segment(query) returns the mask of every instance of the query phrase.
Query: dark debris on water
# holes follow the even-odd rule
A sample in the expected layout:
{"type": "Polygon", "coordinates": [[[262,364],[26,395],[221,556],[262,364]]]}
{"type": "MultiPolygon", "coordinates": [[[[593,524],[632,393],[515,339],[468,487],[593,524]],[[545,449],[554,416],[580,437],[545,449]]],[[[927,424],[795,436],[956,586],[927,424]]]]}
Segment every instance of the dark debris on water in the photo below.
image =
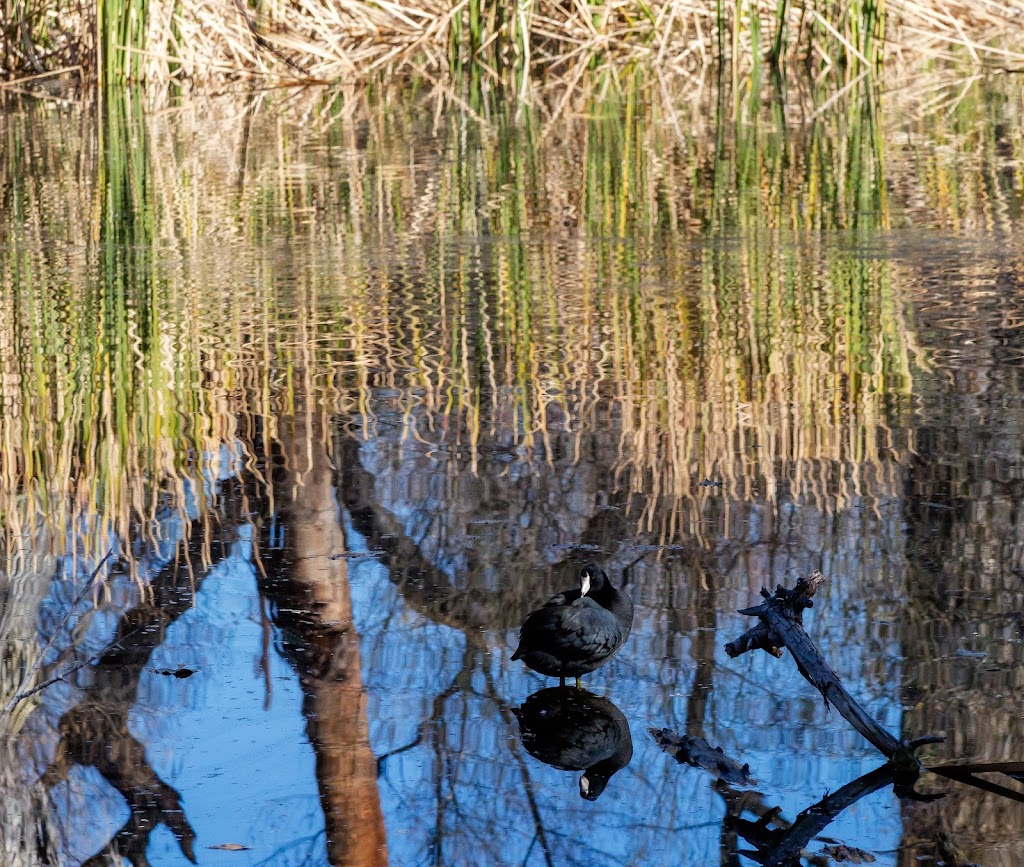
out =
{"type": "Polygon", "coordinates": [[[653,728],[648,730],[659,747],[679,762],[703,769],[730,785],[749,786],[756,782],[750,773],[749,765],[740,763],[726,755],[721,747],[714,748],[702,737],[691,737],[679,734],[667,728],[653,728]]]}

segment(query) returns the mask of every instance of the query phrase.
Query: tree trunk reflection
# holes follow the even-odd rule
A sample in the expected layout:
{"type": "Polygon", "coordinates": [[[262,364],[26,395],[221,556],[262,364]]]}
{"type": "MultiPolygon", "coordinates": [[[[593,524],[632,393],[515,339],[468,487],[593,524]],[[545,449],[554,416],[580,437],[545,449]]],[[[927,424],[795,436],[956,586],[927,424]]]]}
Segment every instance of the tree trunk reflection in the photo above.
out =
{"type": "Polygon", "coordinates": [[[270,570],[267,589],[274,606],[274,620],[284,633],[285,650],[297,668],[305,698],[303,707],[310,742],[315,752],[318,785],[325,818],[328,855],[331,865],[374,865],[387,863],[386,837],[376,778],[376,760],[369,743],[367,697],[361,678],[359,638],[353,622],[342,516],[335,495],[333,467],[325,445],[325,420],[300,411],[281,433],[282,452],[274,476],[275,488],[284,498],[276,517],[284,526],[284,542],[274,554],[280,567],[270,570]]]}

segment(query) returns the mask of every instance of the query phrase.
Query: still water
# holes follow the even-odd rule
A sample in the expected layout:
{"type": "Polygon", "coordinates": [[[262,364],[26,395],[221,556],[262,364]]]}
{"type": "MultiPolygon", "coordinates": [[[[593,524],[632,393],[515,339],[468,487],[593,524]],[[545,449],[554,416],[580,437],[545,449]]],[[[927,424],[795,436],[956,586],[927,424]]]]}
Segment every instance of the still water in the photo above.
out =
{"type": "MultiPolygon", "coordinates": [[[[115,93],[101,106],[13,100],[0,112],[0,701],[0,830],[5,864],[402,865],[780,864],[753,841],[882,764],[879,754],[824,705],[787,657],[725,655],[761,590],[820,569],[827,579],[806,626],[855,697],[897,737],[945,734],[925,763],[1024,761],[1022,637],[1024,630],[1024,106],[1019,85],[980,82],[931,91],[924,105],[865,89],[798,117],[757,103],[731,111],[652,108],[646,90],[597,97],[566,112],[403,93],[366,103],[332,94],[229,96],[162,106],[115,93]],[[633,633],[621,654],[568,695],[511,659],[523,615],[554,592],[573,586],[585,563],[598,561],[637,603],[633,633]],[[752,784],[727,785],[659,750],[649,728],[702,737],[751,770],[752,784]],[[580,777],[592,761],[607,784],[595,798],[581,798],[580,777]],[[556,737],[530,728],[555,713],[567,721],[556,737]]],[[[823,864],[840,843],[885,866],[938,862],[937,835],[946,834],[980,865],[1024,862],[1024,805],[1014,798],[926,773],[911,800],[884,786],[851,803],[805,849],[805,863],[823,864]]],[[[1015,794],[1014,779],[985,776],[1015,794]]]]}

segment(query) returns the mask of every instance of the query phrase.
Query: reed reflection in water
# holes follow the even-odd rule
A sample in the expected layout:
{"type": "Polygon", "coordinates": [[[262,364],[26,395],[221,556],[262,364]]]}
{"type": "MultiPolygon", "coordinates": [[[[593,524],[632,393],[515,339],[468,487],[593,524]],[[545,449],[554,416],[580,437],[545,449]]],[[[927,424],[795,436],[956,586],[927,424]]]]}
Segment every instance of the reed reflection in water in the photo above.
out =
{"type": "MultiPolygon", "coordinates": [[[[491,104],[489,123],[409,97],[345,110],[327,94],[285,108],[227,100],[150,114],[133,98],[54,113],[27,104],[1,115],[0,448],[4,606],[0,663],[5,735],[0,781],[9,863],[101,863],[113,852],[135,863],[405,863],[736,863],[738,841],[721,820],[741,803],[712,789],[707,777],[665,759],[646,731],[660,725],[706,739],[749,764],[765,799],[790,816],[877,766],[871,749],[827,714],[791,667],[753,656],[730,662],[722,651],[757,590],[819,567],[830,579],[809,628],[855,693],[891,731],[948,731],[950,758],[1021,758],[1012,701],[1018,678],[1020,411],[1020,250],[1012,239],[1020,214],[1020,124],[991,125],[992,113],[1019,119],[1020,92],[968,93],[942,122],[885,118],[876,93],[854,91],[802,128],[744,106],[745,122],[676,135],[629,89],[569,119],[513,118],[491,104]],[[593,802],[567,787],[565,771],[535,761],[519,716],[545,682],[509,659],[521,617],[597,559],[638,603],[634,632],[623,652],[586,683],[631,756],[593,802]]],[[[936,804],[903,805],[883,788],[841,813],[826,833],[896,864],[934,853],[934,834],[948,831],[987,865],[1018,862],[1019,806],[962,788],[936,804]]]]}

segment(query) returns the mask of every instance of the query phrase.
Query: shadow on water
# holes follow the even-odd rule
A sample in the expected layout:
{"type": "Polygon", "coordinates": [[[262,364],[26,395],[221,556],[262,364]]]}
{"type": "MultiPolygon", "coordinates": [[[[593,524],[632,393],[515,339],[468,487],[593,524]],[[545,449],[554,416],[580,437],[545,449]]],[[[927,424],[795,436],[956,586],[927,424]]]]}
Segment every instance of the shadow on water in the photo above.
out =
{"type": "Polygon", "coordinates": [[[0,705],[0,804],[4,863],[421,864],[821,863],[844,847],[902,867],[956,843],[990,867],[1019,863],[1024,812],[1016,793],[1024,733],[1012,708],[1020,682],[1024,404],[1020,157],[1020,92],[972,88],[940,117],[886,116],[876,92],[857,89],[797,127],[750,102],[685,135],[658,122],[634,88],[551,124],[541,106],[516,120],[497,102],[483,122],[422,94],[342,107],[333,94],[302,94],[275,107],[259,97],[144,111],[133,94],[107,102],[104,115],[21,105],[0,115],[0,705]],[[869,717],[899,740],[944,732],[917,790],[936,799],[900,797],[870,746],[827,711],[794,667],[760,653],[732,660],[724,648],[758,591],[819,569],[828,576],[806,630],[869,717]],[[630,591],[638,611],[624,651],[588,679],[589,691],[550,689],[510,657],[521,618],[593,560],[630,591]],[[115,554],[93,587],[86,578],[109,549],[115,554]]]}

